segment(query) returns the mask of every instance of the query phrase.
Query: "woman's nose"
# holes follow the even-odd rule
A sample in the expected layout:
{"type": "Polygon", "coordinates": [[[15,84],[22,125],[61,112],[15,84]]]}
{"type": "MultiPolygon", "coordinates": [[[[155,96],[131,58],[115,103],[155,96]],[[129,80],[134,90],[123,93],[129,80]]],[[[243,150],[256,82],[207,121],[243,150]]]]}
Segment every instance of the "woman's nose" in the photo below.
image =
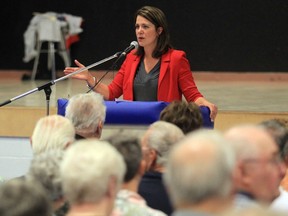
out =
{"type": "Polygon", "coordinates": [[[137,28],[136,32],[137,30],[137,33],[142,33],[143,32],[143,28],[142,27],[138,27],[140,28],[137,28]]]}

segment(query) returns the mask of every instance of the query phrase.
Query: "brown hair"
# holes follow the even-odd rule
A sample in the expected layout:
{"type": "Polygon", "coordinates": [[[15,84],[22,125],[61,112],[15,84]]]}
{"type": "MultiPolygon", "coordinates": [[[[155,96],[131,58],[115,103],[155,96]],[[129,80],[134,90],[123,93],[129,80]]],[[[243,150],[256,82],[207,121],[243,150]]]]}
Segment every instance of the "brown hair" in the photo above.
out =
{"type": "Polygon", "coordinates": [[[176,125],[182,130],[184,134],[186,134],[202,127],[203,119],[199,106],[196,103],[192,102],[187,103],[186,101],[173,101],[165,108],[164,108],[160,114],[160,120],[164,121],[169,122],[176,125]]]}
{"type": "MultiPolygon", "coordinates": [[[[155,7],[149,6],[144,6],[137,11],[135,15],[135,23],[138,15],[139,16],[143,17],[148,20],[155,25],[155,28],[158,29],[158,27],[162,27],[163,29],[162,33],[159,35],[156,47],[152,54],[153,58],[158,58],[168,51],[168,49],[172,47],[170,43],[170,34],[169,34],[167,21],[165,15],[162,10],[159,9],[155,7]]],[[[136,55],[140,56],[143,55],[144,51],[143,47],[139,46],[137,50],[136,55]]]]}

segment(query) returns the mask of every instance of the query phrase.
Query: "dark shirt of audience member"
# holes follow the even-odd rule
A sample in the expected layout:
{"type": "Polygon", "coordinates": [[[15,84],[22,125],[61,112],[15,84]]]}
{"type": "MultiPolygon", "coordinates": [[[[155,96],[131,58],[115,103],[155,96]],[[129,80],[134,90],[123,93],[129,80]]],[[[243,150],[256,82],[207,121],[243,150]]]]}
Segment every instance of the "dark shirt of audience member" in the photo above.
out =
{"type": "Polygon", "coordinates": [[[192,102],[189,103],[185,101],[172,101],[168,106],[164,108],[160,114],[160,120],[172,123],[179,127],[183,132],[185,134],[186,134],[202,127],[203,122],[203,118],[199,107],[196,103],[192,102]]]}
{"type": "Polygon", "coordinates": [[[0,215],[3,216],[52,216],[51,204],[49,199],[43,187],[36,182],[29,180],[18,179],[14,179],[6,182],[0,185],[0,215]]]}
{"type": "Polygon", "coordinates": [[[126,168],[122,155],[112,146],[108,142],[100,141],[94,137],[89,139],[84,139],[76,142],[66,150],[60,169],[63,189],[65,197],[69,203],[70,207],[67,216],[89,215],[110,216],[113,209],[116,196],[122,184],[126,168]]]}
{"type": "Polygon", "coordinates": [[[65,117],[70,119],[76,130],[76,138],[77,140],[85,138],[101,138],[102,130],[106,115],[106,107],[102,95],[94,92],[90,93],[78,94],[70,98],[66,110],[65,117]]]}
{"type": "Polygon", "coordinates": [[[234,192],[234,174],[236,158],[233,148],[229,146],[223,136],[215,130],[201,129],[188,135],[173,147],[167,162],[166,172],[164,172],[164,181],[167,188],[175,209],[173,216],[204,215],[217,215],[228,210],[232,207],[234,192]]]}
{"type": "Polygon", "coordinates": [[[142,152],[139,138],[128,130],[124,130],[109,137],[106,140],[120,152],[124,159],[127,169],[124,177],[124,181],[122,185],[122,189],[118,192],[113,213],[112,216],[128,216],[132,215],[143,216],[163,216],[167,215],[158,210],[155,210],[147,206],[146,201],[137,192],[139,183],[142,177],[145,172],[145,162],[142,158],[142,152]]]}
{"type": "Polygon", "coordinates": [[[75,129],[72,124],[70,120],[62,116],[58,115],[49,115],[51,116],[46,116],[39,119],[36,124],[31,137],[31,143],[32,149],[34,156],[43,152],[50,150],[56,149],[60,150],[64,150],[75,141],[75,129]]]}
{"type": "Polygon", "coordinates": [[[139,185],[138,191],[141,196],[147,201],[147,203],[151,208],[160,210],[169,215],[173,212],[173,208],[162,180],[162,176],[166,169],[166,165],[171,148],[180,140],[185,137],[181,129],[175,125],[171,123],[163,121],[156,121],[148,127],[147,131],[143,135],[141,142],[143,157],[146,164],[146,172],[143,176],[139,185]]]}
{"type": "Polygon", "coordinates": [[[50,150],[37,155],[32,159],[28,173],[26,175],[26,179],[30,179],[36,181],[42,185],[51,201],[53,206],[53,210],[55,215],[59,216],[65,207],[65,200],[63,195],[61,179],[60,172],[60,165],[64,156],[64,152],[60,150],[50,150]]]}
{"type": "Polygon", "coordinates": [[[237,191],[234,204],[236,209],[242,209],[266,205],[269,205],[280,195],[279,188],[280,183],[285,173],[284,165],[279,156],[279,151],[278,146],[270,134],[262,127],[258,125],[239,125],[231,128],[224,133],[226,138],[235,150],[237,159],[236,170],[237,175],[236,182],[236,187],[237,191]]]}

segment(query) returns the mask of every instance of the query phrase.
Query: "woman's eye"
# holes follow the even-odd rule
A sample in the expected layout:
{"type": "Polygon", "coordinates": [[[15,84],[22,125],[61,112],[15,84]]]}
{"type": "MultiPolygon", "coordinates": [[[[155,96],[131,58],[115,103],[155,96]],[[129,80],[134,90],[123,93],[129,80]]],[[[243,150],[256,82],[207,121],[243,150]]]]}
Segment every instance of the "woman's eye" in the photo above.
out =
{"type": "Polygon", "coordinates": [[[135,25],[135,29],[137,30],[141,28],[140,27],[143,29],[148,29],[150,27],[147,25],[140,25],[142,26],[138,25],[135,25]]]}

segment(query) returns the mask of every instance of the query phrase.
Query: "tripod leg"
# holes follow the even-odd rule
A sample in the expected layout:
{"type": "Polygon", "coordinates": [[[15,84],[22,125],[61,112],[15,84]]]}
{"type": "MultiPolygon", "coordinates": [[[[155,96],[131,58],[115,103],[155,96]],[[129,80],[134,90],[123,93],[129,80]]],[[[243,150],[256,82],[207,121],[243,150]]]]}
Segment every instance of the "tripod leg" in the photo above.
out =
{"type": "Polygon", "coordinates": [[[32,72],[31,80],[35,80],[36,75],[37,71],[37,69],[39,62],[40,54],[41,50],[42,42],[38,40],[37,43],[37,54],[35,58],[32,72]]]}

